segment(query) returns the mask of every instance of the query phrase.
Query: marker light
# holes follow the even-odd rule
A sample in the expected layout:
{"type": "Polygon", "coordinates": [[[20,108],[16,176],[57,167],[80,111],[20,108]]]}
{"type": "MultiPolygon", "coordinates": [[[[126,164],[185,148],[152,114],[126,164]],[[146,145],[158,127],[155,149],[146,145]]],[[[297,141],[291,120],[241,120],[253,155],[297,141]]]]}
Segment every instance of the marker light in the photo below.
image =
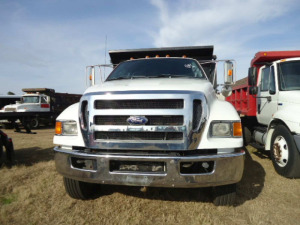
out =
{"type": "Polygon", "coordinates": [[[89,75],[89,80],[92,80],[92,75],[89,75]]]}
{"type": "Polygon", "coordinates": [[[130,60],[133,60],[135,58],[131,57],[130,60]]]}
{"type": "Polygon", "coordinates": [[[242,135],[242,127],[241,122],[234,122],[233,125],[233,136],[236,137],[241,137],[242,135]]]}
{"type": "Polygon", "coordinates": [[[159,58],[159,55],[154,56],[157,58],[159,58]]]}
{"type": "Polygon", "coordinates": [[[186,55],[183,55],[182,58],[186,58],[186,55]]]}
{"type": "Polygon", "coordinates": [[[151,58],[148,56],[144,57],[147,58],[151,58]]]}
{"type": "Polygon", "coordinates": [[[55,132],[56,135],[61,135],[62,133],[62,122],[56,121],[55,132]]]}
{"type": "Polygon", "coordinates": [[[232,70],[228,70],[228,76],[232,76],[232,70]]]}
{"type": "Polygon", "coordinates": [[[267,53],[265,51],[264,56],[267,56],[267,53]]]}
{"type": "Polygon", "coordinates": [[[167,53],[166,57],[170,57],[169,53],[168,55],[167,53]]]}

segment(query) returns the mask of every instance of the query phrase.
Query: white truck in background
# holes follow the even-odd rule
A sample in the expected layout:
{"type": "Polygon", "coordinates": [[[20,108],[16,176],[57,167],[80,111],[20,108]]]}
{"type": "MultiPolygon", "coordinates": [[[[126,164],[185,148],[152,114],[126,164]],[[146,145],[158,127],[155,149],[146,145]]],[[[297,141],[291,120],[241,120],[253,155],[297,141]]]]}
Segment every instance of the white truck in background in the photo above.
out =
{"type": "Polygon", "coordinates": [[[37,128],[41,124],[49,124],[54,123],[57,116],[66,108],[70,105],[79,102],[81,95],[76,94],[60,93],[56,93],[54,89],[44,88],[25,88],[21,90],[26,93],[22,96],[20,101],[16,101],[16,103],[7,105],[3,107],[0,111],[0,119],[3,120],[9,121],[13,123],[18,119],[26,128],[27,126],[26,130],[30,130],[30,128],[37,128]]]}
{"type": "MultiPolygon", "coordinates": [[[[55,160],[57,171],[63,176],[66,192],[72,197],[78,199],[88,199],[97,196],[100,190],[99,185],[109,184],[158,187],[183,188],[213,187],[213,201],[215,205],[231,205],[235,202],[236,190],[236,184],[241,180],[244,167],[244,156],[242,132],[240,118],[233,106],[228,102],[218,100],[216,96],[217,79],[216,74],[216,58],[213,54],[213,46],[199,46],[197,47],[159,48],[147,49],[119,50],[109,52],[114,69],[104,82],[95,85],[95,69],[101,65],[89,67],[90,71],[91,85],[84,93],[79,103],[71,106],[61,113],[56,122],[56,133],[54,137],[55,150],[55,160]]],[[[225,81],[222,93],[227,96],[231,90],[230,86],[234,83],[235,69],[235,64],[230,60],[224,61],[225,81]]]]}

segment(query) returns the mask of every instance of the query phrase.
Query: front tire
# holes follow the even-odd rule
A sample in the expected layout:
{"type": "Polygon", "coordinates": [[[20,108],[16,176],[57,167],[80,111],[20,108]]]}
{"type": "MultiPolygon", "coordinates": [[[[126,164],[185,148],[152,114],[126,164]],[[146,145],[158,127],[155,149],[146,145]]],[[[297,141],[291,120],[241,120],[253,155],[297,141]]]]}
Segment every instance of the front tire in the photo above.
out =
{"type": "Polygon", "coordinates": [[[35,128],[35,129],[39,127],[40,123],[38,118],[33,118],[32,120],[31,118],[30,124],[30,128],[35,128]]]}
{"type": "Polygon", "coordinates": [[[236,196],[236,184],[229,184],[231,185],[218,186],[213,188],[213,201],[214,205],[219,206],[233,206],[235,202],[236,196]]]}
{"type": "Polygon", "coordinates": [[[272,136],[271,143],[271,158],[275,169],[277,173],[285,177],[290,178],[300,178],[300,155],[295,143],[293,137],[290,132],[286,127],[282,125],[278,125],[275,130],[272,136]]]}
{"type": "Polygon", "coordinates": [[[99,197],[100,189],[100,185],[96,184],[79,181],[64,177],[63,179],[64,183],[65,189],[69,196],[75,199],[85,200],[92,199],[99,197]]]}

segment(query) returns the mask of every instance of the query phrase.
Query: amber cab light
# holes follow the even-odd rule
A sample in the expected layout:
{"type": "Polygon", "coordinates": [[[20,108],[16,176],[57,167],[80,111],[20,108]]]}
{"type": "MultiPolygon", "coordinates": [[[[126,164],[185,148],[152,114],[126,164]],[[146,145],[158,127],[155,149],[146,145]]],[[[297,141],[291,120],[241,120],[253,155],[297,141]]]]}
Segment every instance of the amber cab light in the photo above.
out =
{"type": "Polygon", "coordinates": [[[57,135],[61,135],[62,133],[62,122],[58,122],[57,120],[55,128],[55,134],[57,135]]]}
{"type": "Polygon", "coordinates": [[[233,136],[236,137],[242,137],[242,127],[241,122],[236,122],[234,123],[233,124],[233,136]]]}

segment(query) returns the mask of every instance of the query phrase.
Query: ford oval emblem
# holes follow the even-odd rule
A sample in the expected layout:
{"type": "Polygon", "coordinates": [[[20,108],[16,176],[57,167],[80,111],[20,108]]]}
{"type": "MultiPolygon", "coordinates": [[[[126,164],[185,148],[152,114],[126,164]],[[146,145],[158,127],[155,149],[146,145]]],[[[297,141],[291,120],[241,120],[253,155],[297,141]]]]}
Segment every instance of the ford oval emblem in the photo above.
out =
{"type": "Polygon", "coordinates": [[[144,116],[130,116],[127,120],[127,122],[131,125],[145,125],[148,121],[148,119],[144,116]]]}

